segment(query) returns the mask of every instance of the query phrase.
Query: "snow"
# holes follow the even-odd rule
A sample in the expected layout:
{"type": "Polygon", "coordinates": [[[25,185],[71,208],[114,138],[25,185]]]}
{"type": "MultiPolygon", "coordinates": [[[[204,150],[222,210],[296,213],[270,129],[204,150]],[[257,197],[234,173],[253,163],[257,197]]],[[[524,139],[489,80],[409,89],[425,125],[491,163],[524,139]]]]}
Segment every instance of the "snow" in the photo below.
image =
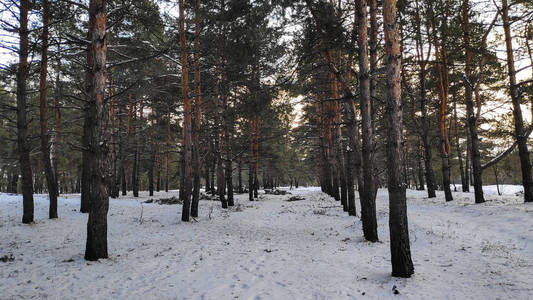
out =
{"type": "MultiPolygon", "coordinates": [[[[523,186],[519,185],[499,185],[500,194],[501,193],[505,196],[514,196],[518,194],[519,193],[523,193],[523,186]]],[[[485,195],[498,195],[498,187],[495,185],[486,185],[484,186],[483,187],[483,191],[485,195]]],[[[457,191],[461,191],[462,184],[456,184],[457,191]]],[[[473,188],[471,185],[470,189],[473,193],[473,188]]],[[[452,186],[452,191],[453,189],[453,184],[452,186]]]]}
{"type": "Polygon", "coordinates": [[[108,237],[110,258],[96,262],[87,262],[83,259],[87,215],[79,213],[79,195],[66,195],[59,199],[59,220],[47,220],[48,202],[45,196],[37,195],[35,199],[36,224],[21,225],[22,200],[20,195],[0,194],[0,257],[13,254],[15,261],[0,262],[0,299],[40,298],[59,299],[85,298],[114,299],[360,299],[532,299],[533,290],[533,205],[522,203],[522,198],[514,194],[520,188],[504,186],[505,196],[497,196],[494,188],[486,187],[488,203],[475,206],[472,193],[454,193],[455,201],[446,204],[440,191],[436,199],[427,199],[425,191],[408,191],[408,211],[415,275],[409,279],[391,278],[388,226],[388,199],[386,190],[379,190],[377,204],[380,242],[372,244],[363,240],[360,220],[344,213],[338,202],[321,193],[319,188],[302,188],[290,191],[292,195],[277,196],[261,194],[259,201],[249,202],[246,195],[237,195],[235,207],[224,211],[216,201],[201,200],[199,222],[184,223],[180,221],[181,205],[142,204],[147,199],[176,196],[178,192],[158,193],[153,198],[144,193],[137,199],[130,196],[110,201],[108,237]],[[302,195],[307,200],[290,202],[284,201],[295,194],[302,195]],[[393,286],[397,286],[398,295],[393,294],[393,286]]]}

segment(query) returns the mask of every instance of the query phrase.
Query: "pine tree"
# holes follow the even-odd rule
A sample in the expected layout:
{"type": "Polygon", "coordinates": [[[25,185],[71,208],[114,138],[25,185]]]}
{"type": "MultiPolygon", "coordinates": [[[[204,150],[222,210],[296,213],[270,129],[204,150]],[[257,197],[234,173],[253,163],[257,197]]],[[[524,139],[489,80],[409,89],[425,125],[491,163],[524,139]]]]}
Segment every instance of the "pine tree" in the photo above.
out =
{"type": "Polygon", "coordinates": [[[507,60],[507,65],[510,89],[509,89],[513,107],[514,127],[515,138],[518,145],[522,175],[522,181],[524,189],[524,196],[525,202],[533,202],[533,181],[531,173],[531,165],[527,141],[527,136],[525,133],[523,118],[520,103],[521,103],[519,87],[516,80],[516,74],[510,25],[509,12],[509,6],[506,0],[502,0],[501,15],[503,23],[507,60]]]}
{"type": "Polygon", "coordinates": [[[392,272],[392,276],[399,277],[409,277],[415,272],[411,258],[409,239],[409,234],[407,216],[406,193],[405,187],[401,180],[402,172],[401,168],[403,155],[401,146],[403,141],[402,126],[402,112],[400,79],[401,67],[400,38],[398,29],[396,0],[384,0],[383,5],[383,12],[387,76],[386,116],[387,126],[387,171],[389,199],[389,222],[392,272]]]}
{"type": "Polygon", "coordinates": [[[26,0],[21,0],[19,8],[20,11],[19,18],[20,25],[19,30],[19,60],[17,74],[17,142],[21,175],[22,182],[23,204],[23,213],[22,222],[26,224],[34,222],[34,210],[32,172],[30,157],[30,146],[28,143],[28,133],[27,104],[27,88],[28,66],[28,54],[29,50],[28,33],[28,14],[30,7],[30,2],[26,0]]]}
{"type": "MultiPolygon", "coordinates": [[[[471,72],[472,62],[472,51],[470,39],[469,16],[469,0],[463,0],[462,7],[462,18],[463,40],[465,51],[465,72],[463,80],[464,84],[467,120],[467,131],[470,136],[474,188],[475,192],[475,203],[481,203],[485,202],[483,194],[482,181],[482,175],[481,160],[479,146],[479,142],[477,126],[477,117],[474,111],[473,95],[472,76],[471,72]]],[[[462,183],[465,185],[466,181],[462,183]]]]}
{"type": "Polygon", "coordinates": [[[95,260],[108,257],[107,240],[107,215],[109,207],[109,201],[107,189],[108,166],[107,162],[108,146],[106,138],[106,122],[108,113],[105,104],[106,72],[106,55],[107,51],[106,36],[106,16],[107,0],[91,0],[89,6],[89,24],[88,35],[90,44],[87,51],[86,80],[87,107],[86,116],[87,125],[86,132],[88,136],[83,137],[88,140],[88,159],[90,167],[89,174],[90,178],[89,183],[89,214],[87,228],[87,239],[85,255],[85,260],[95,260]]]}
{"type": "Polygon", "coordinates": [[[358,18],[358,27],[359,71],[360,95],[360,105],[362,120],[362,147],[363,185],[360,189],[361,209],[361,216],[363,224],[363,230],[366,240],[373,242],[378,242],[376,211],[375,196],[376,198],[376,185],[374,181],[374,154],[374,136],[372,122],[372,110],[370,88],[370,66],[368,54],[367,4],[366,0],[360,0],[356,2],[358,18]]]}
{"type": "Polygon", "coordinates": [[[183,159],[184,165],[183,167],[184,173],[182,174],[184,183],[183,190],[181,190],[179,194],[183,193],[182,221],[189,222],[190,214],[191,197],[192,189],[192,180],[191,176],[192,172],[191,167],[192,158],[191,139],[191,104],[188,93],[188,66],[187,43],[185,32],[185,23],[184,2],[183,0],[179,0],[179,26],[180,36],[181,58],[181,65],[182,69],[181,76],[181,90],[184,106],[183,137],[183,159]]]}

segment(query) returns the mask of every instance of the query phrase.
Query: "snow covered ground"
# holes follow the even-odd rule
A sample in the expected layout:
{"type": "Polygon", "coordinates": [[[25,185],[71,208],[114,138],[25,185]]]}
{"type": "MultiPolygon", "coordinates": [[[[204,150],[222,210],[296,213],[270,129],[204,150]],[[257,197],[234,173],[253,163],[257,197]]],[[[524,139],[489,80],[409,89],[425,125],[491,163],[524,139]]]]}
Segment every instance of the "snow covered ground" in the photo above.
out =
{"type": "MultiPolygon", "coordinates": [[[[83,258],[87,216],[79,213],[79,194],[59,198],[59,220],[47,220],[47,197],[36,196],[36,224],[21,225],[22,200],[20,196],[0,194],[0,257],[13,255],[14,261],[0,262],[0,299],[50,298],[55,299],[358,299],[533,299],[533,204],[523,204],[514,187],[504,187],[508,192],[503,197],[488,191],[487,204],[473,205],[472,194],[454,193],[456,201],[445,204],[441,192],[437,199],[425,199],[425,192],[408,191],[408,202],[410,233],[416,275],[409,279],[393,279],[390,275],[387,192],[380,189],[377,202],[380,242],[374,244],[363,241],[360,220],[346,215],[339,204],[315,188],[302,188],[290,192],[306,197],[304,201],[286,202],[291,195],[279,196],[261,195],[258,202],[249,202],[246,195],[237,196],[237,206],[223,211],[215,201],[201,201],[199,222],[184,223],[180,221],[181,205],[142,204],[149,198],[144,192],[138,200],[128,197],[110,201],[108,238],[110,259],[87,263],[83,258]],[[392,293],[395,285],[400,294],[392,293]]],[[[167,193],[158,193],[152,198],[169,197],[167,193]]]]}

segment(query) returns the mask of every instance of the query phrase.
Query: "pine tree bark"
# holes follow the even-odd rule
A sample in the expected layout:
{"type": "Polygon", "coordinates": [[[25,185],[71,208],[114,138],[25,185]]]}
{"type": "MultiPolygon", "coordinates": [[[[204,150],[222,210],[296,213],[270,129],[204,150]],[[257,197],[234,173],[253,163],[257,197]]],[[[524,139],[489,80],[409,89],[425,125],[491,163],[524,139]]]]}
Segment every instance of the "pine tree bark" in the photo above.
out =
{"type": "MultiPolygon", "coordinates": [[[[356,123],[355,105],[356,97],[347,97],[343,103],[343,116],[346,128],[346,133],[348,137],[348,143],[345,152],[345,158],[347,194],[347,200],[348,212],[350,216],[356,216],[355,192],[354,185],[355,185],[354,176],[360,181],[360,168],[361,164],[360,160],[359,129],[356,123]]],[[[354,12],[354,21],[352,27],[352,42],[354,46],[352,51],[350,52],[347,66],[346,75],[347,80],[351,82],[352,74],[351,69],[352,67],[353,57],[355,53],[355,46],[357,38],[357,27],[358,14],[354,12]]],[[[296,187],[298,187],[298,183],[296,181],[296,187]]]]}
{"type": "Polygon", "coordinates": [[[509,16],[509,8],[507,0],[502,0],[502,4],[501,13],[503,24],[505,39],[508,73],[510,88],[510,94],[512,102],[515,132],[515,137],[518,143],[518,147],[522,174],[522,181],[524,189],[524,198],[525,202],[533,202],[533,181],[531,173],[531,164],[525,131],[522,113],[520,105],[521,99],[519,88],[516,79],[516,75],[511,32],[509,16]]]}
{"type": "Polygon", "coordinates": [[[344,118],[347,128],[348,142],[348,146],[346,150],[346,171],[348,190],[348,211],[350,216],[356,216],[355,190],[354,189],[354,176],[360,179],[360,157],[359,132],[355,118],[355,106],[354,99],[348,99],[344,104],[344,118]]]}
{"type": "Polygon", "coordinates": [[[238,192],[239,194],[243,193],[243,189],[242,174],[242,156],[239,156],[238,163],[238,192]]]}
{"type": "Polygon", "coordinates": [[[181,80],[181,86],[182,96],[184,103],[183,139],[184,153],[184,173],[181,175],[184,176],[184,199],[182,209],[182,221],[188,222],[190,218],[191,195],[192,191],[192,177],[191,179],[192,171],[191,166],[192,158],[191,143],[192,145],[191,134],[191,104],[188,93],[188,69],[187,46],[187,42],[185,33],[184,0],[179,0],[179,26],[180,36],[181,58],[181,65],[182,69],[181,80]]]}
{"type": "MultiPolygon", "coordinates": [[[[141,141],[141,137],[143,129],[143,113],[144,109],[142,97],[140,97],[139,102],[138,120],[136,126],[134,126],[134,130],[135,148],[133,169],[132,174],[133,196],[138,198],[140,187],[140,171],[141,141]]],[[[135,112],[135,119],[137,119],[137,112],[135,112]]]]}
{"type": "MultiPolygon", "coordinates": [[[[427,64],[424,53],[424,48],[422,39],[420,11],[417,0],[416,4],[417,8],[415,13],[416,27],[416,37],[417,41],[416,45],[417,49],[417,59],[419,67],[419,74],[418,72],[420,87],[419,91],[421,118],[421,138],[424,150],[424,163],[425,175],[427,186],[428,198],[432,198],[436,197],[436,184],[435,175],[432,166],[432,152],[430,138],[429,134],[430,130],[430,123],[428,118],[427,103],[427,98],[426,77],[427,71],[426,66],[427,64]]],[[[429,49],[427,55],[432,54],[429,49]]]]}
{"type": "Polygon", "coordinates": [[[370,68],[368,54],[367,4],[367,0],[360,0],[356,2],[358,18],[358,36],[359,62],[360,102],[360,106],[362,118],[362,155],[363,177],[363,187],[360,188],[361,208],[362,208],[361,215],[365,239],[372,242],[378,242],[376,211],[375,196],[376,187],[373,172],[374,168],[374,158],[373,153],[374,149],[374,137],[372,123],[372,109],[370,97],[370,68]]]}
{"type": "Polygon", "coordinates": [[[349,214],[355,216],[356,212],[355,201],[354,178],[353,174],[354,172],[353,167],[353,151],[351,147],[352,146],[348,146],[345,152],[345,168],[347,195],[347,210],[349,214]]]}
{"type": "Polygon", "coordinates": [[[118,173],[116,176],[116,183],[115,181],[117,197],[121,189],[123,197],[127,194],[125,178],[125,165],[123,137],[121,133],[122,123],[123,125],[122,116],[122,107],[120,104],[118,107],[118,127],[116,131],[117,138],[116,138],[118,146],[117,160],[117,164],[119,164],[118,169],[118,173]]]}
{"type": "Polygon", "coordinates": [[[158,146],[155,141],[152,144],[151,156],[150,161],[150,166],[148,170],[148,182],[149,196],[153,196],[154,194],[154,168],[156,167],[157,151],[158,146]]]}
{"type": "MultiPolygon", "coordinates": [[[[471,171],[470,173],[471,167],[470,161],[471,155],[471,136],[469,132],[468,131],[467,133],[467,145],[465,161],[465,185],[467,185],[463,188],[463,192],[470,192],[470,179],[471,171]]],[[[468,125],[466,129],[466,130],[469,131],[468,125]]]]}
{"type": "Polygon", "coordinates": [[[28,13],[30,4],[28,0],[21,0],[19,8],[20,10],[19,20],[20,24],[19,33],[20,40],[19,45],[19,60],[17,72],[17,91],[16,95],[17,101],[17,140],[19,159],[22,181],[23,207],[23,212],[22,223],[27,224],[34,222],[34,209],[32,173],[30,158],[30,146],[28,143],[28,124],[26,112],[27,90],[26,82],[28,75],[28,37],[29,33],[28,28],[28,13]]]}
{"type": "Polygon", "coordinates": [[[454,106],[453,110],[454,116],[454,125],[455,143],[460,173],[461,178],[461,182],[463,189],[466,184],[466,178],[464,170],[463,160],[462,149],[460,144],[459,133],[458,125],[457,106],[457,100],[454,94],[454,106]]]}
{"type": "Polygon", "coordinates": [[[253,188],[254,182],[253,164],[251,160],[249,163],[248,178],[248,191],[249,201],[254,201],[253,192],[254,186],[253,188]]]}
{"type": "Polygon", "coordinates": [[[441,42],[438,38],[435,26],[434,27],[434,39],[436,58],[436,70],[438,74],[437,85],[440,100],[439,119],[439,125],[440,147],[442,171],[442,184],[446,201],[452,201],[453,199],[450,186],[450,173],[451,171],[449,158],[450,150],[450,144],[448,134],[447,120],[448,112],[449,78],[447,56],[447,50],[446,52],[447,42],[446,34],[448,18],[447,17],[447,12],[444,12],[441,28],[441,42]]]}
{"type": "Polygon", "coordinates": [[[227,208],[228,204],[225,198],[225,185],[224,170],[222,158],[223,140],[221,139],[222,131],[220,128],[221,126],[219,118],[220,106],[220,99],[222,92],[222,76],[220,73],[220,62],[217,58],[216,67],[217,76],[216,91],[216,95],[214,98],[215,103],[214,106],[214,140],[214,148],[216,159],[216,184],[217,192],[222,208],[227,208]]]}
{"type": "MultiPolygon", "coordinates": [[[[339,174],[341,203],[343,207],[343,211],[348,212],[348,194],[347,190],[346,165],[345,158],[343,154],[343,150],[344,146],[341,137],[342,134],[339,126],[338,132],[338,136],[337,159],[339,162],[339,174]]],[[[340,118],[340,113],[338,115],[340,118]]],[[[292,181],[291,184],[292,187],[292,181]]]]}
{"type": "MultiPolygon", "coordinates": [[[[139,158],[139,145],[138,132],[140,128],[137,126],[140,126],[140,122],[137,122],[137,113],[136,104],[134,103],[132,112],[133,114],[131,120],[133,138],[134,148],[132,168],[131,178],[132,190],[134,198],[139,196],[138,166],[139,158]]],[[[131,98],[131,93],[130,96],[131,98]]]]}
{"type": "Polygon", "coordinates": [[[225,190],[226,180],[224,174],[224,169],[221,151],[222,149],[221,141],[220,140],[220,135],[217,139],[220,141],[215,142],[217,154],[216,176],[217,184],[216,189],[217,187],[217,192],[222,208],[228,208],[228,204],[226,199],[225,196],[225,190]]]}
{"type": "Polygon", "coordinates": [[[482,181],[482,174],[481,157],[479,147],[479,141],[477,129],[477,117],[474,111],[473,92],[471,69],[472,61],[472,49],[470,41],[469,14],[469,0],[463,0],[462,7],[462,18],[463,40],[465,51],[465,72],[463,80],[464,84],[467,119],[467,130],[470,135],[472,161],[474,190],[475,192],[475,203],[481,203],[485,202],[483,194],[482,181]]]}
{"type": "Polygon", "coordinates": [[[57,182],[55,174],[53,170],[50,155],[50,150],[49,137],[47,125],[47,83],[48,61],[48,51],[49,19],[49,0],[42,0],[43,11],[42,18],[43,22],[42,37],[41,35],[42,45],[41,57],[40,76],[40,93],[39,97],[40,107],[40,135],[42,159],[44,167],[45,174],[50,203],[49,210],[49,218],[53,219],[58,217],[57,208],[57,182]]]}
{"type": "Polygon", "coordinates": [[[414,268],[411,257],[409,239],[406,198],[406,191],[401,179],[402,149],[403,138],[402,135],[402,115],[401,92],[400,78],[401,66],[401,55],[399,45],[399,39],[398,24],[396,20],[397,13],[396,4],[396,0],[384,0],[383,10],[385,45],[387,68],[387,92],[386,101],[387,145],[386,149],[387,155],[387,171],[389,198],[389,223],[392,272],[392,276],[397,277],[410,277],[414,272],[414,268]]]}
{"type": "Polygon", "coordinates": [[[185,170],[185,151],[183,146],[181,150],[181,151],[179,167],[180,169],[180,173],[179,179],[180,177],[179,190],[179,200],[183,202],[185,198],[185,176],[184,178],[185,170]]]}
{"type": "Polygon", "coordinates": [[[212,150],[212,159],[211,166],[210,171],[211,169],[210,178],[210,187],[211,195],[214,196],[216,195],[215,185],[216,179],[217,158],[216,155],[214,145],[214,141],[211,142],[212,150]]]}
{"type": "Polygon", "coordinates": [[[110,124],[111,124],[109,139],[109,143],[111,147],[110,154],[111,167],[112,171],[112,175],[108,183],[108,190],[110,198],[119,198],[119,185],[117,165],[118,164],[117,147],[117,136],[119,133],[120,127],[120,123],[117,129],[115,111],[116,107],[114,94],[113,79],[111,75],[108,75],[109,79],[111,104],[109,116],[111,120],[110,124]]]}
{"type": "Polygon", "coordinates": [[[157,166],[157,178],[156,191],[159,192],[160,192],[161,188],[161,161],[159,158],[157,166]]]}
{"type": "Polygon", "coordinates": [[[167,132],[166,139],[165,160],[165,192],[168,193],[169,191],[169,175],[170,155],[170,136],[171,138],[170,128],[171,116],[170,103],[167,103],[167,132]]]}
{"type": "Polygon", "coordinates": [[[17,187],[19,179],[19,175],[16,168],[13,168],[9,174],[11,174],[9,178],[8,176],[8,182],[7,193],[17,194],[17,187]]]}
{"type": "Polygon", "coordinates": [[[224,92],[223,99],[223,113],[224,143],[226,152],[225,165],[225,175],[227,195],[227,202],[228,206],[234,206],[233,187],[233,173],[232,161],[231,134],[230,122],[228,112],[228,108],[227,97],[224,92]]]}
{"type": "Polygon", "coordinates": [[[85,260],[95,260],[108,257],[107,240],[107,216],[109,205],[109,200],[107,192],[107,169],[108,163],[107,159],[108,149],[106,138],[106,123],[107,113],[105,108],[106,62],[107,47],[106,40],[106,0],[91,0],[89,6],[89,40],[90,44],[87,51],[86,91],[88,106],[86,120],[88,120],[88,136],[90,171],[90,204],[87,228],[87,239],[85,255],[85,260]]]}
{"type": "Polygon", "coordinates": [[[249,201],[254,201],[254,192],[255,177],[254,179],[255,174],[254,167],[255,167],[254,160],[255,156],[254,151],[255,130],[254,126],[255,122],[251,119],[249,122],[249,160],[248,177],[249,201]]]}
{"type": "Polygon", "coordinates": [[[195,25],[194,48],[194,72],[195,94],[195,119],[192,133],[193,153],[193,190],[191,208],[191,217],[198,217],[198,209],[200,193],[201,164],[200,157],[200,145],[199,140],[202,117],[201,108],[202,103],[201,92],[200,60],[200,46],[199,42],[200,32],[200,0],[196,0],[195,13],[195,25]]]}
{"type": "Polygon", "coordinates": [[[61,112],[60,107],[59,100],[61,96],[61,91],[59,75],[61,71],[60,63],[58,58],[58,63],[56,70],[56,86],[54,92],[54,107],[55,105],[54,113],[54,117],[55,123],[54,133],[52,137],[51,146],[50,158],[52,165],[53,172],[56,179],[56,188],[57,194],[59,197],[58,172],[58,160],[57,158],[60,139],[61,123],[61,112]]]}
{"type": "MultiPolygon", "coordinates": [[[[86,116],[84,119],[83,131],[82,146],[83,147],[82,154],[82,163],[81,186],[81,194],[80,213],[88,213],[90,205],[90,158],[88,139],[89,135],[89,121],[86,116]]],[[[89,108],[89,103],[86,103],[84,110],[84,114],[87,116],[89,108]]]]}
{"type": "Polygon", "coordinates": [[[255,120],[254,143],[254,156],[255,154],[254,161],[254,198],[258,198],[259,180],[258,181],[259,163],[259,133],[260,135],[259,128],[259,120],[257,119],[255,120]]]}
{"type": "Polygon", "coordinates": [[[417,158],[417,162],[418,174],[419,184],[417,190],[421,190],[419,191],[425,190],[425,181],[423,163],[423,147],[421,141],[422,140],[419,140],[418,147],[417,158]]]}
{"type": "Polygon", "coordinates": [[[211,184],[210,177],[211,179],[211,172],[210,167],[211,163],[208,156],[208,159],[204,160],[205,176],[205,190],[206,194],[209,192],[211,184]]]}
{"type": "Polygon", "coordinates": [[[377,51],[378,43],[378,34],[377,11],[377,0],[368,0],[370,1],[369,5],[370,7],[369,11],[370,15],[370,38],[369,42],[370,64],[370,96],[371,114],[371,118],[372,128],[375,128],[375,100],[377,97],[378,60],[378,55],[377,51]]]}

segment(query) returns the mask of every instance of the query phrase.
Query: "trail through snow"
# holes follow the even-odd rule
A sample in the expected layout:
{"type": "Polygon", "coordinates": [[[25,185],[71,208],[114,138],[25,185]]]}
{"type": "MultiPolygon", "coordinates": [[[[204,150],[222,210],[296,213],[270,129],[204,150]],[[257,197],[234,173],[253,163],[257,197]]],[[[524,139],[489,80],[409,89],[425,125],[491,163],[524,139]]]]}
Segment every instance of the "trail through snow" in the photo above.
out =
{"type": "Polygon", "coordinates": [[[246,195],[237,195],[235,207],[224,211],[216,201],[201,200],[198,222],[184,223],[180,221],[181,205],[145,204],[145,200],[176,196],[177,192],[156,194],[155,198],[141,192],[141,198],[128,197],[110,201],[108,236],[110,259],[87,263],[83,258],[87,216],[79,213],[79,195],[67,195],[59,199],[59,220],[47,220],[48,200],[43,196],[36,196],[36,224],[21,225],[22,200],[20,195],[0,194],[0,256],[13,255],[14,261],[0,262],[0,299],[50,298],[55,299],[344,299],[533,299],[533,205],[521,203],[521,198],[512,194],[503,196],[487,195],[487,204],[474,205],[471,193],[454,193],[456,201],[445,204],[442,195],[435,199],[425,199],[425,192],[408,191],[408,211],[415,275],[409,279],[395,279],[390,276],[390,259],[388,227],[388,203],[386,190],[379,190],[377,204],[380,242],[374,244],[363,241],[360,220],[344,213],[339,203],[314,188],[300,188],[285,196],[260,195],[259,201],[249,202],[246,195]],[[292,202],[285,201],[295,194],[304,196],[305,200],[292,202]],[[400,294],[392,293],[394,285],[400,294]]]}

